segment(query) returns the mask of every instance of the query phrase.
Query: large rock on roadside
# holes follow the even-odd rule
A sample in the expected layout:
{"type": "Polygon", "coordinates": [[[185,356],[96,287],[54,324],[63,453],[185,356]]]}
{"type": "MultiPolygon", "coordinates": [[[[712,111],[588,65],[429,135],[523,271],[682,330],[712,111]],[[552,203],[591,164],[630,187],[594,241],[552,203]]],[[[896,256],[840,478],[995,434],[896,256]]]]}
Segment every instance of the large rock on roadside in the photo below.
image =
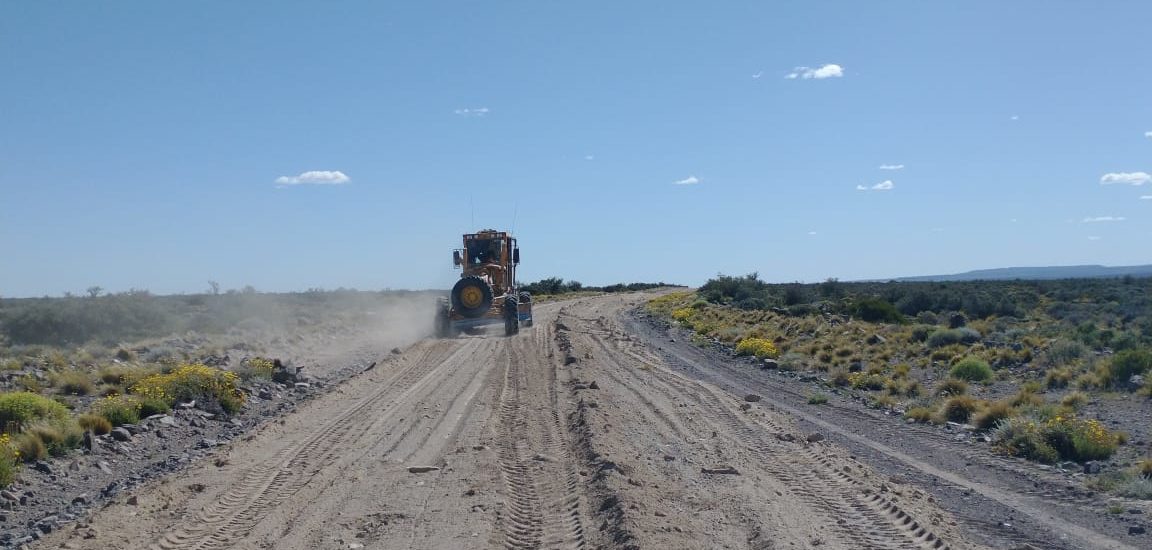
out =
{"type": "Polygon", "coordinates": [[[121,427],[117,427],[110,432],[111,437],[117,441],[126,442],[132,440],[132,435],[128,429],[121,427]]]}

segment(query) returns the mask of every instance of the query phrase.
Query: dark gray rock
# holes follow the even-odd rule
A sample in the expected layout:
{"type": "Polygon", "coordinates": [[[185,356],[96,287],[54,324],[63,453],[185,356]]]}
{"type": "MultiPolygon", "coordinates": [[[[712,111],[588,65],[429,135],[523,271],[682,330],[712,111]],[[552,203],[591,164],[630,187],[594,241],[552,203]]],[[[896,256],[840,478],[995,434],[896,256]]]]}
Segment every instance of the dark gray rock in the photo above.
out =
{"type": "Polygon", "coordinates": [[[126,442],[132,440],[132,434],[126,429],[122,427],[117,427],[110,432],[111,437],[117,441],[126,442]]]}

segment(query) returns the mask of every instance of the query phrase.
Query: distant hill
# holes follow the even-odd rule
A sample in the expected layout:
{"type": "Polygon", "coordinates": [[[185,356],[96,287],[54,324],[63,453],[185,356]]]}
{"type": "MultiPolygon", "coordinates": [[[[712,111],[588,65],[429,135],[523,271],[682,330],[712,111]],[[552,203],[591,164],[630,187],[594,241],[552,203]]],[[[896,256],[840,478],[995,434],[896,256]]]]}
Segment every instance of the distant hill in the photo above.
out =
{"type": "Polygon", "coordinates": [[[1152,276],[1152,265],[1123,266],[1080,265],[1076,266],[1016,267],[977,270],[956,274],[907,277],[892,279],[898,281],[959,281],[982,280],[1043,280],[1081,278],[1105,278],[1129,276],[1142,277],[1152,276]]]}

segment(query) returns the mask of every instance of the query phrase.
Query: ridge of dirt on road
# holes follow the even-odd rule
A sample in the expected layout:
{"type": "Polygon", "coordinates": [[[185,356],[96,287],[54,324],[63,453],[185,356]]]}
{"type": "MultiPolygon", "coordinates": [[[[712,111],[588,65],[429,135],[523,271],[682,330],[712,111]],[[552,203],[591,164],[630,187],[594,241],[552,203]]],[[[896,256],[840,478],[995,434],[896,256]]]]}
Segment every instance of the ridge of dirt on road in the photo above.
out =
{"type": "Polygon", "coordinates": [[[1078,485],[1021,460],[992,455],[984,448],[975,447],[935,428],[907,424],[864,407],[853,401],[833,396],[826,406],[807,405],[808,396],[819,387],[809,382],[763,372],[746,361],[687,343],[690,335],[636,310],[623,320],[630,330],[642,335],[677,372],[713,383],[732,392],[758,392],[777,409],[794,416],[801,425],[818,429],[888,475],[929,488],[941,505],[955,514],[966,529],[966,536],[994,546],[1029,545],[1046,548],[1136,548],[1148,543],[1138,537],[1146,522],[1143,518],[1117,517],[1107,511],[1116,502],[1082,490],[1078,485]]]}

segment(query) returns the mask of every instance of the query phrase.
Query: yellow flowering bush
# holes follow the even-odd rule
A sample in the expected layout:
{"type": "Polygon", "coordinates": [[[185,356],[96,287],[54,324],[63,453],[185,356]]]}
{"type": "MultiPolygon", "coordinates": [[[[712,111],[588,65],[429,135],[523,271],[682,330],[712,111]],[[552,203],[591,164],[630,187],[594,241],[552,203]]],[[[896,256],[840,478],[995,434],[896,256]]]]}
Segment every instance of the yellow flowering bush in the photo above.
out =
{"type": "Polygon", "coordinates": [[[778,356],[779,352],[772,341],[764,338],[758,338],[755,337],[742,339],[736,346],[736,351],[737,355],[750,355],[759,358],[774,358],[778,356]]]}
{"type": "Polygon", "coordinates": [[[142,405],[139,399],[133,396],[119,395],[110,395],[97,401],[93,406],[94,413],[105,418],[111,425],[116,426],[127,424],[133,424],[139,421],[142,405]]]}
{"type": "Polygon", "coordinates": [[[692,316],[695,311],[689,307],[682,307],[684,308],[679,308],[672,311],[671,315],[674,320],[681,322],[685,322],[689,320],[692,316]]]}
{"type": "Polygon", "coordinates": [[[129,388],[129,392],[143,400],[152,399],[165,402],[169,407],[178,401],[203,400],[216,400],[226,412],[232,413],[237,411],[244,402],[244,394],[235,386],[238,377],[236,373],[215,368],[200,364],[182,364],[169,373],[154,374],[140,380],[129,388]]]}
{"type": "Polygon", "coordinates": [[[6,487],[12,483],[15,477],[16,471],[21,459],[21,455],[8,433],[0,433],[0,487],[6,487]]]}
{"type": "Polygon", "coordinates": [[[239,376],[245,379],[261,378],[264,379],[272,379],[275,364],[273,360],[261,357],[255,357],[244,360],[237,372],[239,376]]]}
{"type": "Polygon", "coordinates": [[[1000,422],[994,432],[994,438],[1002,450],[1009,454],[1051,464],[1060,459],[1082,462],[1107,459],[1115,452],[1121,440],[1120,435],[1109,430],[1096,420],[1084,420],[1069,416],[1056,415],[1046,420],[1028,417],[1014,417],[1000,422]]]}

